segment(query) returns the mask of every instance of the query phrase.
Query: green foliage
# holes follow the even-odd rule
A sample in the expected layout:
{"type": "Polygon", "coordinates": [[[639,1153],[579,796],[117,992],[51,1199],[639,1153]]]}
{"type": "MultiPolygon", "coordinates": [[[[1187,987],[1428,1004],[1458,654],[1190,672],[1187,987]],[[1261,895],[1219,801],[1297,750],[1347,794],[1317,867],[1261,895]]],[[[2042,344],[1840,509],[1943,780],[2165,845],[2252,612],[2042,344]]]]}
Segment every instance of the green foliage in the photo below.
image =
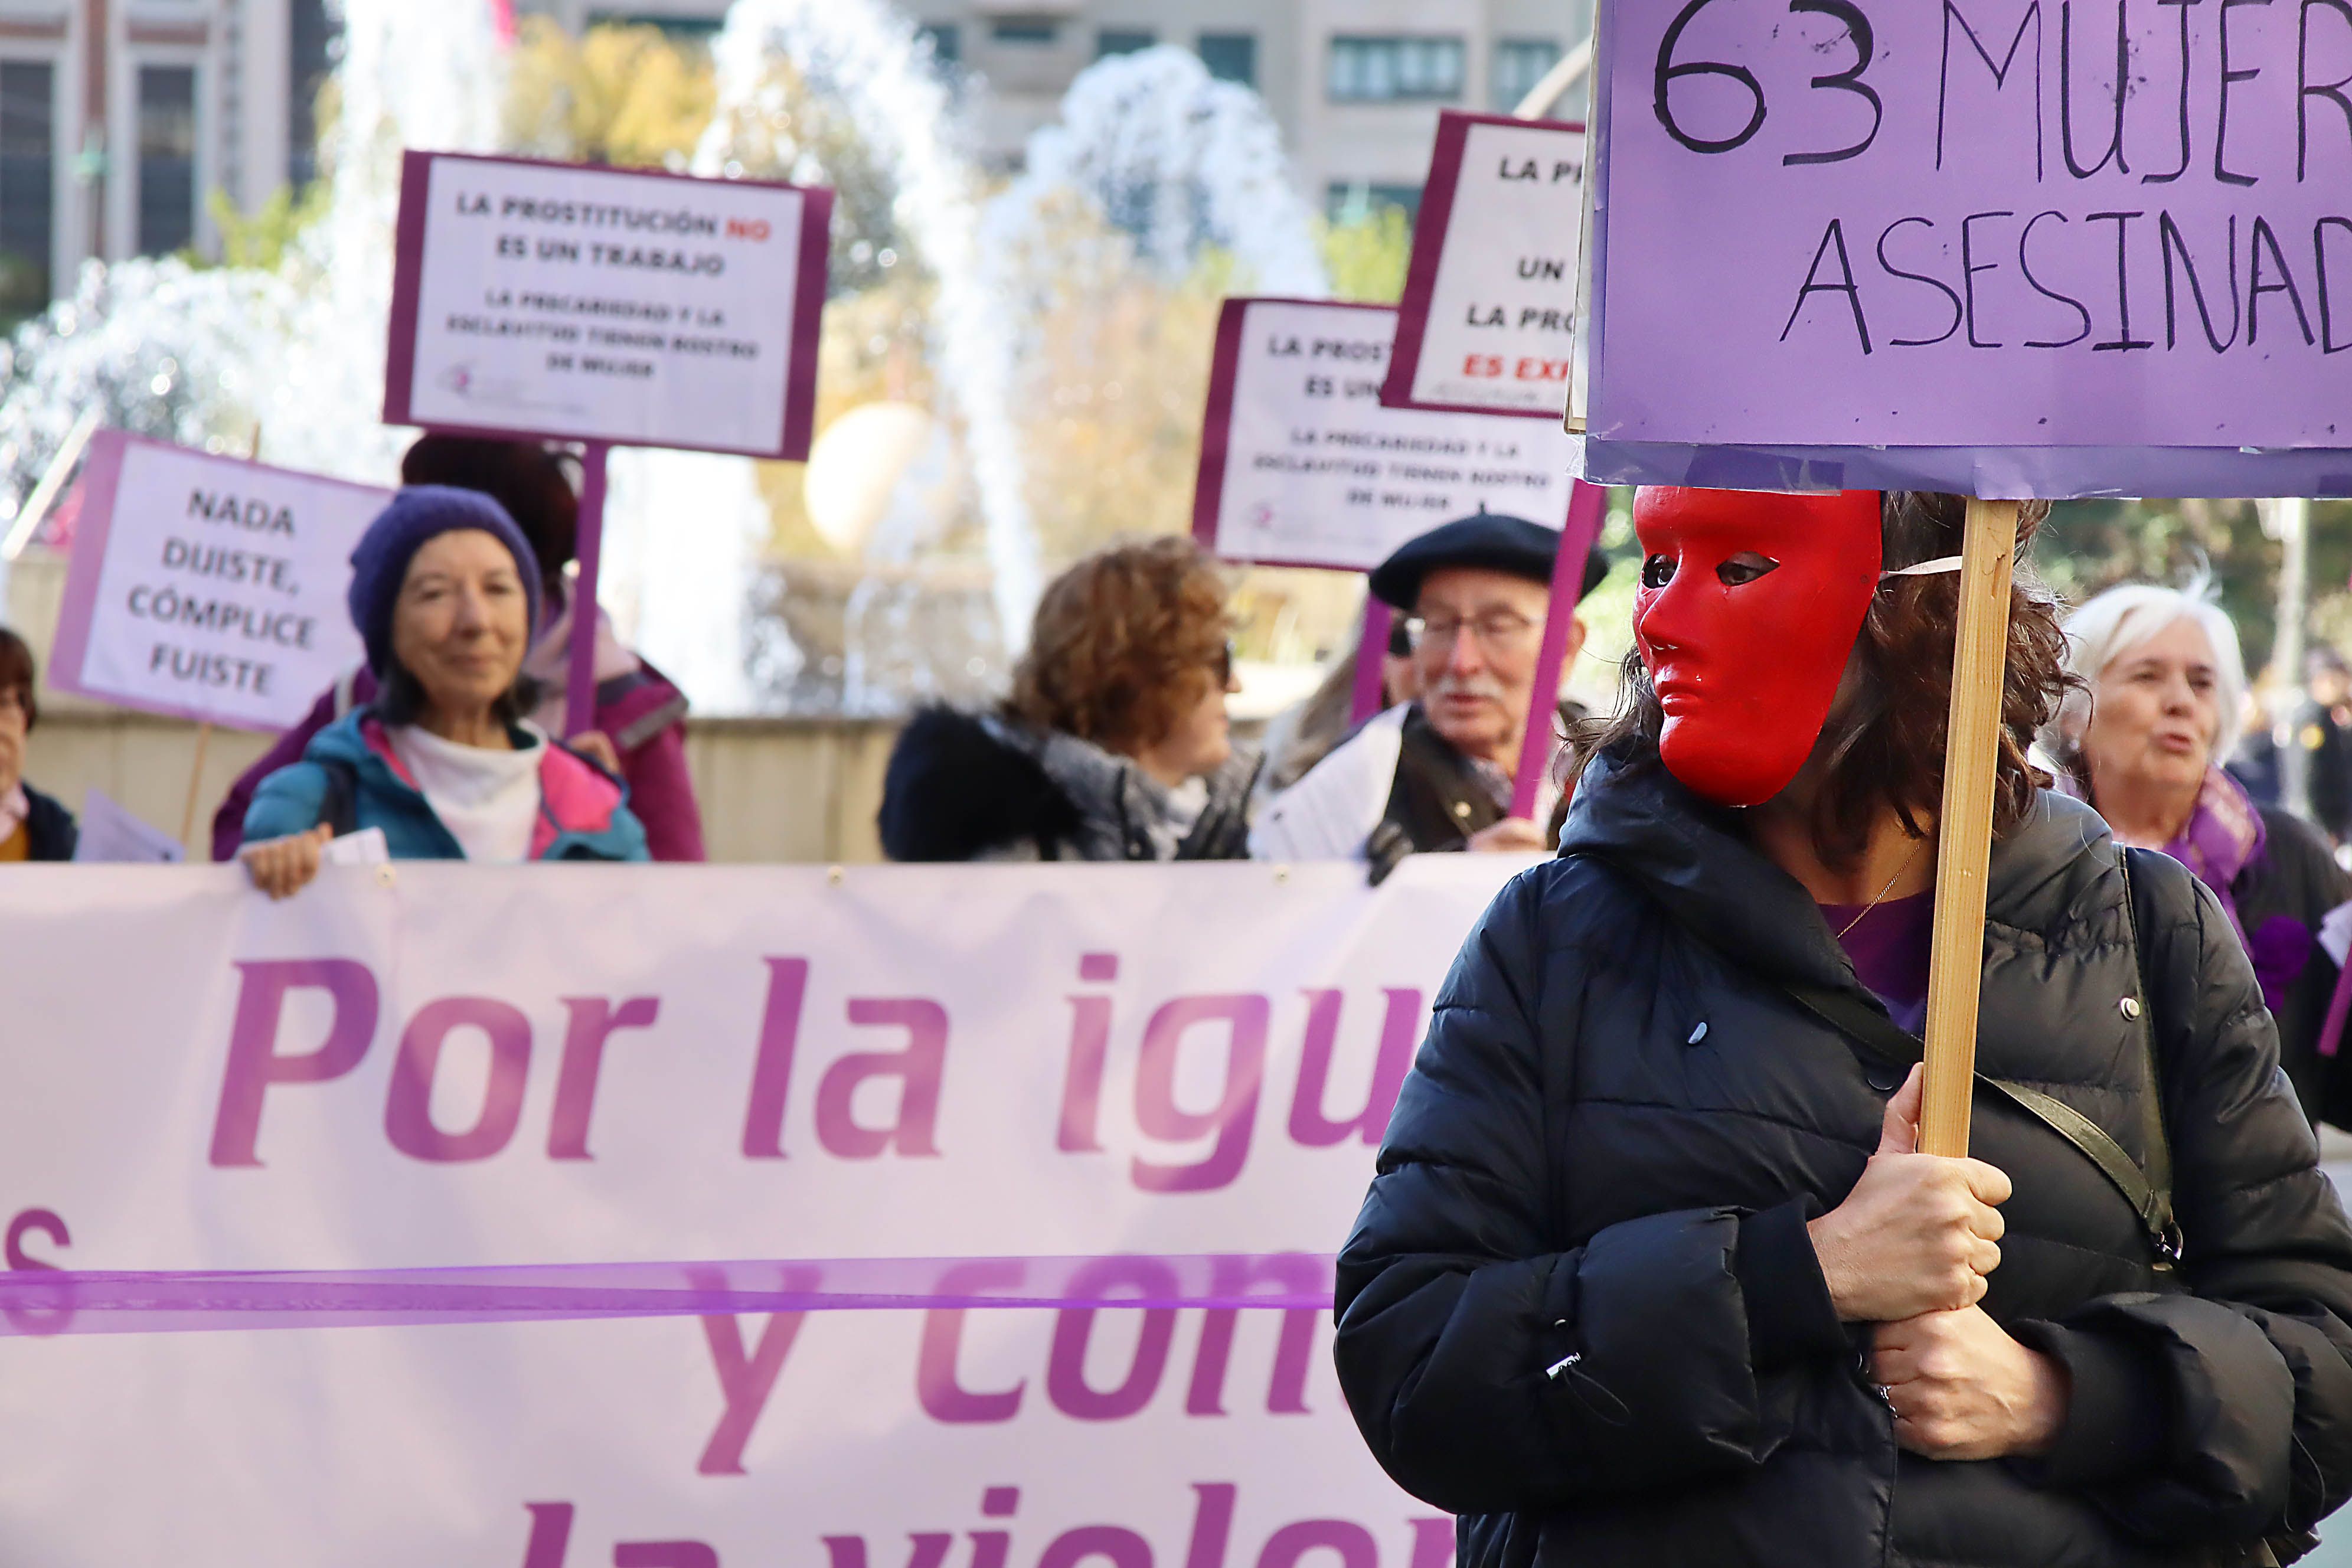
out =
{"type": "Polygon", "coordinates": [[[215,188],[208,197],[208,206],[222,239],[221,265],[275,272],[282,264],[289,249],[307,227],[325,213],[330,195],[325,181],[315,181],[299,195],[282,184],[250,216],[240,215],[224,192],[215,188]]]}
{"type": "Polygon", "coordinates": [[[1360,216],[1321,224],[1318,239],[1336,300],[1391,305],[1401,300],[1412,249],[1412,226],[1402,208],[1383,204],[1370,207],[1360,216]]]}
{"type": "Polygon", "coordinates": [[[620,165],[683,167],[710,118],[716,100],[715,79],[707,46],[679,40],[654,26],[599,23],[574,40],[550,16],[523,17],[509,67],[505,131],[509,143],[544,157],[620,165]]]}
{"type": "MultiPolygon", "coordinates": [[[[2078,604],[2106,588],[2128,581],[2186,586],[2204,575],[2237,626],[2249,671],[2257,671],[2268,661],[2275,637],[2281,545],[2263,532],[2259,508],[2251,500],[2218,500],[2066,501],[2057,505],[2035,545],[2035,562],[2044,579],[2069,603],[2078,604]]],[[[2345,591],[2352,567],[2352,502],[2321,501],[2312,507],[2309,567],[2313,633],[2340,641],[2352,632],[2352,595],[2345,591]]]]}

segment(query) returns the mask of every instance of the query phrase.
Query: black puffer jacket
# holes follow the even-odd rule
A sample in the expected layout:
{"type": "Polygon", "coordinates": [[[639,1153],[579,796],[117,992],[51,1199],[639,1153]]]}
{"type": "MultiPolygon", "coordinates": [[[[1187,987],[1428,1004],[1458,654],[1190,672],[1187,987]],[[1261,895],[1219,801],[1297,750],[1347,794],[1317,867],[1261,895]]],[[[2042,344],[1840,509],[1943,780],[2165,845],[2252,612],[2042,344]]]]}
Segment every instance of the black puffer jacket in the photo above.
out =
{"type": "Polygon", "coordinates": [[[982,859],[1178,860],[1247,858],[1250,802],[1263,759],[1238,746],[1217,772],[1206,777],[1197,816],[1181,820],[1174,795],[1133,763],[1069,733],[1030,727],[1001,716],[931,704],[917,710],[900,733],[887,766],[877,826],[885,854],[898,861],[949,862],[982,859]]]}
{"type": "MultiPolygon", "coordinates": [[[[1787,999],[1775,976],[1845,988],[1875,1007],[1804,891],[1656,766],[1654,751],[1597,760],[1575,800],[1560,858],[1511,882],[1457,959],[1380,1152],[1379,1173],[1340,1259],[1337,1360],[1343,1387],[1375,1456],[1409,1491],[1460,1515],[1463,1568],[1654,1568],[1666,1564],[2099,1566],[2247,1560],[2229,1548],[2310,1525],[2352,1492],[2352,1237],[2286,1081],[2252,973],[2215,901],[2170,860],[2147,856],[2142,896],[2160,914],[2146,935],[2185,1264],[2160,1277],[2135,1213],[2082,1153],[1998,1096],[1978,1096],[1973,1152],[2013,1177],[2002,1256],[1984,1308],[2020,1338],[2067,1363],[2074,1391],[2066,1429],[2042,1466],[1929,1461],[1902,1453],[1857,1358],[1867,1331],[1838,1326],[1801,1222],[1844,1197],[1874,1149],[1895,1077],[1787,999]]],[[[2126,889],[2106,829],[2088,808],[2046,793],[2035,816],[1993,849],[1979,1066],[2041,1088],[2094,1119],[2139,1160],[2144,1054],[2119,1003],[2139,990],[2126,889]]]]}
{"type": "Polygon", "coordinates": [[[2242,926],[2252,945],[2291,943],[2305,947],[2305,967],[2286,987],[2274,1012],[2284,1064],[2311,1120],[2352,1123],[2352,1061],[2340,1051],[2334,1058],[2321,1058],[2316,1048],[2340,973],[2316,938],[2325,914],[2352,896],[2352,880],[2336,863],[2318,829],[2282,810],[2261,808],[2267,838],[2263,852],[2244,867],[2230,889],[2242,926]]]}
{"type": "Polygon", "coordinates": [[[28,837],[28,858],[33,861],[71,861],[78,844],[78,825],[72,814],[58,801],[26,784],[28,811],[25,824],[28,837]]]}

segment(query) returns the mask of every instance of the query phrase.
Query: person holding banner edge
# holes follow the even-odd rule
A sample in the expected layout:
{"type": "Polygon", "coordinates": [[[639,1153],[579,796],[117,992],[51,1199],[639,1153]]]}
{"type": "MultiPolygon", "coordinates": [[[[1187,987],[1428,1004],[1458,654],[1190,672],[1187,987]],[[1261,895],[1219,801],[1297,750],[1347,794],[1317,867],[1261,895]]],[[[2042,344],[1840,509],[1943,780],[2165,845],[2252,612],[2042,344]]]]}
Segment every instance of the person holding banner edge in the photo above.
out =
{"type": "Polygon", "coordinates": [[[415,485],[397,493],[354,550],[349,600],[380,694],[316,735],[300,761],[265,778],[247,814],[242,858],[256,886],[278,900],[292,895],[316,877],[328,841],[353,829],[382,828],[393,858],[509,862],[571,858],[646,861],[645,830],[630,812],[621,781],[526,721],[537,695],[522,667],[539,610],[540,568],[528,542],[496,501],[473,490],[415,485]]]}
{"type": "MultiPolygon", "coordinates": [[[[453,486],[489,495],[507,511],[531,547],[542,571],[541,603],[552,607],[550,623],[537,631],[525,666],[541,693],[530,717],[551,734],[562,729],[571,620],[566,567],[575,553],[579,499],[562,453],[541,444],[427,433],[413,443],[402,458],[404,484],[453,486]]],[[[674,684],[616,639],[600,612],[596,626],[594,729],[571,740],[629,785],[631,810],[644,826],[653,859],[698,863],[706,858],[702,825],[685,752],[686,699],[674,684]]],[[[311,739],[338,718],[377,697],[376,679],[363,663],[318,699],[310,714],[238,778],[216,811],[213,824],[213,858],[226,861],[237,854],[247,812],[262,779],[301,758],[311,739]]]]}
{"type": "Polygon", "coordinates": [[[1635,517],[1646,555],[1624,706],[1585,769],[1559,859],[1514,879],[1464,947],[1387,1133],[1371,1192],[1339,1260],[1337,1365],[1372,1452],[1407,1489],[1459,1515],[1462,1563],[2259,1563],[2292,1559],[2352,1487],[2352,1237],[2289,1087],[2251,968],[2210,894],[2164,857],[2120,849],[2092,811],[2047,789],[2026,751],[2066,687],[2055,606],[2026,584],[2012,590],[1986,933],[1974,1161],[1916,1154],[1917,1041],[1958,595],[1948,568],[1963,528],[1961,498],[1906,493],[1797,497],[1645,489],[1635,517]]]}

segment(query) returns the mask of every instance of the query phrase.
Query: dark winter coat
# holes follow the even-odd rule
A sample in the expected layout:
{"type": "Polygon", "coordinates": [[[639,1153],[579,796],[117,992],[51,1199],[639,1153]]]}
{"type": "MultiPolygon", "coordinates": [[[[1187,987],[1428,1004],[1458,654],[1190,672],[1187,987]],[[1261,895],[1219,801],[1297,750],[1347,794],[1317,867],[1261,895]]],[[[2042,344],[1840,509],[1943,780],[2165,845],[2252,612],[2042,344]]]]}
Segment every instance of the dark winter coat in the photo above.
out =
{"type": "Polygon", "coordinates": [[[58,800],[26,785],[23,786],[28,806],[24,825],[27,835],[27,859],[34,862],[69,862],[74,857],[79,837],[78,825],[72,813],[58,800]]]}
{"type": "Polygon", "coordinates": [[[2258,948],[2301,947],[2305,954],[2300,973],[2286,984],[2273,1011],[2284,1063],[2309,1116],[2341,1122],[2352,1121],[2352,1060],[2340,1053],[2332,1062],[2317,1055],[2318,1040],[2340,973],[2318,942],[2317,933],[2326,913],[2352,897],[2352,879],[2336,862],[2318,829],[2282,810],[2260,808],[2266,834],[2263,850],[2242,869],[2229,889],[2248,941],[2258,948]]]}
{"type": "MultiPolygon", "coordinates": [[[[1778,987],[1780,977],[1842,988],[1875,1008],[1806,892],[1663,772],[1650,752],[1604,754],[1584,776],[1559,859],[1513,879],[1474,931],[1444,986],[1339,1266],[1337,1362],[1345,1393],[1376,1458],[1409,1491],[1460,1515],[1463,1568],[1656,1568],[1660,1564],[2051,1568],[2243,1561],[2234,1545],[2310,1525],[2352,1491],[2352,1237],[2317,1160],[2248,964],[2214,899],[2172,861],[2147,856],[2150,1000],[2187,1254],[2179,1273],[2160,1276],[2137,1216],[2084,1154],[1998,1096],[1977,1097],[1973,1152],[2013,1178],[2001,1258],[1983,1307],[2022,1341],[2066,1363],[2074,1389],[2065,1430],[2044,1464],[1931,1461],[1902,1453],[1858,1357],[1868,1331],[1838,1324],[1801,1221],[1845,1197],[1874,1147],[1897,1071],[1865,1059],[1778,987]]],[[[2050,795],[1992,855],[1979,1062],[1988,1075],[2028,1081],[2092,1118],[2141,1161],[2145,1054],[2120,1003],[2140,991],[2126,885],[2106,828],[2086,806],[2050,795]]]]}
{"type": "Polygon", "coordinates": [[[885,855],[898,861],[949,862],[980,859],[1185,860],[1246,858],[1250,796],[1263,761],[1240,748],[1207,783],[1207,805],[1187,828],[1172,826],[1170,793],[1132,763],[1067,733],[1036,730],[1004,718],[936,705],[918,710],[896,742],[887,770],[877,825],[885,855]]]}

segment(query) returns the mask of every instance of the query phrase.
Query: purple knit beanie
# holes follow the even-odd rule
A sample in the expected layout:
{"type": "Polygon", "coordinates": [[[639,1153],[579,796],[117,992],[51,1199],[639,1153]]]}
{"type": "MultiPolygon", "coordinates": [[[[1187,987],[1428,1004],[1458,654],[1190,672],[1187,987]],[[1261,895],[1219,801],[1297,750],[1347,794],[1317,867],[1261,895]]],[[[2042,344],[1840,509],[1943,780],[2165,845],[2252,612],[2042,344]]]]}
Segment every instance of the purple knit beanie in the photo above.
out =
{"type": "Polygon", "coordinates": [[[541,616],[541,575],[534,551],[511,518],[495,500],[480,492],[443,486],[417,486],[402,489],[365,531],[351,556],[352,574],[346,599],[353,625],[362,636],[369,668],[381,680],[392,663],[392,628],[394,606],[414,555],[431,539],[448,531],[477,530],[495,535],[512,555],[527,597],[530,627],[535,634],[541,616]]]}

